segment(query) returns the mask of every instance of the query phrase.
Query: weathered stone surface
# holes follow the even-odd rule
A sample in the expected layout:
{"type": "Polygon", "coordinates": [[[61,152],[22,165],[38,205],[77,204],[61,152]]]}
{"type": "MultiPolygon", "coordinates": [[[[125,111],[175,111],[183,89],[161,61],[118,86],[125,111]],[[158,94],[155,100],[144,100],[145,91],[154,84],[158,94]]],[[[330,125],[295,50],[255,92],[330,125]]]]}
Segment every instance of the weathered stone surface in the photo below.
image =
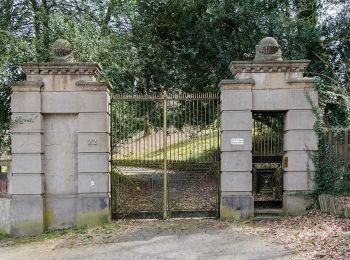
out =
{"type": "Polygon", "coordinates": [[[289,108],[288,100],[289,90],[285,89],[279,89],[275,90],[253,90],[253,110],[262,111],[266,110],[269,111],[275,111],[288,110],[289,108]]]}
{"type": "Polygon", "coordinates": [[[238,220],[245,219],[253,217],[254,213],[254,203],[252,195],[222,195],[221,197],[220,214],[220,218],[225,219],[233,219],[238,220]]]}
{"type": "Polygon", "coordinates": [[[63,39],[58,39],[53,43],[51,47],[52,55],[52,61],[55,62],[62,63],[69,62],[73,62],[74,60],[73,53],[73,49],[71,45],[67,40],[63,39]]]}
{"type": "Polygon", "coordinates": [[[219,87],[221,91],[230,90],[251,90],[255,83],[255,81],[251,78],[244,79],[234,78],[236,79],[231,79],[221,80],[219,84],[219,87]]]}
{"type": "Polygon", "coordinates": [[[250,172],[222,172],[221,177],[221,191],[225,192],[236,191],[240,191],[238,192],[245,191],[252,191],[252,173],[250,172]]]}
{"type": "Polygon", "coordinates": [[[310,173],[305,171],[295,172],[288,171],[283,173],[283,182],[284,190],[287,191],[307,191],[311,190],[310,185],[311,180],[310,173]]]}
{"type": "Polygon", "coordinates": [[[109,174],[105,172],[103,173],[79,173],[78,176],[78,193],[108,193],[109,191],[109,174]]]}
{"type": "Polygon", "coordinates": [[[48,194],[64,194],[66,193],[71,194],[77,191],[77,116],[75,115],[64,114],[60,115],[56,114],[50,115],[46,114],[44,119],[45,159],[45,170],[46,192],[48,194]]]}
{"type": "Polygon", "coordinates": [[[79,133],[78,136],[78,151],[79,153],[84,152],[93,152],[98,153],[100,152],[104,153],[108,153],[110,149],[110,137],[108,133],[79,133]]]}
{"type": "Polygon", "coordinates": [[[317,92],[315,89],[309,88],[307,89],[291,89],[289,90],[289,94],[288,101],[290,110],[291,109],[312,109],[312,106],[318,106],[318,97],[317,92]]]}
{"type": "Polygon", "coordinates": [[[288,167],[284,166],[284,170],[289,171],[312,171],[315,169],[314,164],[311,157],[312,153],[311,152],[303,151],[288,151],[285,155],[285,157],[288,157],[288,167]]]}
{"type": "Polygon", "coordinates": [[[286,116],[285,126],[285,130],[309,130],[314,128],[314,125],[316,121],[316,117],[312,111],[311,109],[309,110],[289,110],[286,116]]]}
{"type": "Polygon", "coordinates": [[[248,151],[238,151],[236,152],[222,152],[221,157],[221,171],[224,172],[230,172],[228,171],[235,172],[242,172],[251,171],[252,167],[252,153],[248,151]]]}
{"type": "Polygon", "coordinates": [[[74,69],[74,66],[64,66],[61,64],[62,66],[56,64],[49,68],[62,74],[60,75],[31,75],[28,77],[35,79],[39,78],[44,82],[44,86],[43,91],[46,92],[72,92],[79,91],[79,89],[76,85],[76,81],[77,82],[81,80],[85,80],[88,81],[95,80],[94,76],[91,74],[78,75],[84,71],[79,71],[79,68],[74,69]]]}
{"type": "Polygon", "coordinates": [[[40,92],[42,89],[44,85],[42,81],[16,81],[15,83],[14,81],[11,87],[12,92],[40,92]]]}
{"type": "Polygon", "coordinates": [[[43,173],[42,160],[42,155],[40,154],[13,154],[12,157],[12,173],[43,173]]]}
{"type": "Polygon", "coordinates": [[[289,60],[287,61],[232,61],[230,65],[230,70],[235,77],[235,79],[254,79],[255,74],[268,73],[285,73],[287,78],[303,78],[303,72],[310,62],[309,60],[289,60]]]}
{"type": "Polygon", "coordinates": [[[12,194],[23,195],[40,195],[44,193],[43,176],[43,174],[31,174],[28,173],[24,174],[13,174],[12,179],[11,177],[12,187],[12,194]]]}
{"type": "Polygon", "coordinates": [[[77,195],[65,195],[57,196],[51,195],[46,197],[45,212],[45,218],[46,228],[51,230],[58,229],[67,228],[75,226],[76,222],[75,220],[76,216],[77,202],[77,195]]]}
{"type": "Polygon", "coordinates": [[[58,174],[60,173],[51,169],[49,170],[51,171],[46,171],[45,176],[45,193],[48,194],[75,194],[77,191],[77,173],[75,172],[68,171],[68,167],[60,166],[62,167],[58,168],[62,170],[62,174],[58,174]]]}
{"type": "Polygon", "coordinates": [[[293,77],[294,76],[287,78],[287,87],[292,89],[305,88],[310,88],[314,89],[315,87],[316,82],[316,78],[302,77],[297,77],[299,76],[293,77]]]}
{"type": "Polygon", "coordinates": [[[21,113],[26,113],[41,112],[41,96],[39,92],[13,92],[11,96],[11,111],[14,113],[18,112],[21,113]]]}
{"type": "Polygon", "coordinates": [[[108,172],[109,170],[109,154],[105,153],[79,153],[78,156],[78,172],[81,173],[85,173],[108,172]]]}
{"type": "Polygon", "coordinates": [[[287,77],[290,77],[290,73],[276,72],[274,73],[260,73],[252,74],[255,83],[254,88],[254,90],[265,90],[282,89],[286,89],[287,87],[284,83],[287,77]]]}
{"type": "Polygon", "coordinates": [[[284,149],[287,151],[307,151],[305,150],[313,151],[318,149],[318,140],[316,134],[314,130],[289,130],[285,133],[284,140],[284,149]]]}
{"type": "Polygon", "coordinates": [[[77,113],[78,111],[78,106],[77,93],[71,92],[43,92],[42,95],[42,112],[45,113],[77,113]]]}
{"type": "Polygon", "coordinates": [[[308,209],[309,209],[313,206],[314,202],[312,195],[309,191],[300,191],[298,192],[285,192],[283,196],[283,205],[285,212],[289,215],[293,215],[297,216],[298,215],[302,215],[306,213],[308,209]]]}
{"type": "Polygon", "coordinates": [[[80,92],[78,95],[78,102],[79,112],[109,112],[110,96],[107,92],[97,92],[93,91],[95,92],[80,92]]]}
{"type": "Polygon", "coordinates": [[[42,153],[43,151],[43,135],[40,133],[14,133],[12,136],[11,148],[11,152],[14,153],[42,153]]]}
{"type": "Polygon", "coordinates": [[[9,234],[10,232],[10,198],[1,198],[0,196],[0,232],[9,234]]]}
{"type": "Polygon", "coordinates": [[[44,227],[44,218],[43,220],[44,212],[44,207],[43,198],[39,195],[35,195],[30,196],[26,195],[14,195],[11,199],[10,206],[10,210],[11,228],[10,233],[15,236],[32,235],[38,234],[44,231],[44,227]]]}
{"type": "Polygon", "coordinates": [[[22,69],[25,71],[27,77],[27,81],[39,81],[38,79],[43,78],[41,79],[48,78],[61,78],[65,79],[65,75],[72,75],[76,76],[79,80],[83,80],[87,79],[83,76],[90,76],[94,77],[90,79],[94,80],[101,72],[101,66],[97,63],[66,63],[48,62],[46,63],[31,63],[21,64],[22,69]]]}
{"type": "Polygon", "coordinates": [[[222,152],[229,151],[251,151],[252,149],[252,135],[251,131],[223,131],[221,135],[220,142],[220,149],[222,152]],[[243,141],[243,144],[239,144],[240,141],[243,141]]]}
{"type": "Polygon", "coordinates": [[[251,130],[252,126],[252,115],[251,111],[223,111],[221,115],[221,129],[222,131],[231,130],[251,130]]]}
{"type": "Polygon", "coordinates": [[[251,110],[252,108],[252,94],[251,90],[223,90],[222,89],[220,99],[221,97],[221,111],[231,111],[236,110],[234,111],[241,110],[251,110]]]}
{"type": "Polygon", "coordinates": [[[87,91],[92,92],[90,91],[99,92],[105,92],[109,94],[111,90],[111,83],[110,85],[109,81],[92,81],[80,80],[75,83],[75,86],[76,84],[78,90],[81,91],[85,92],[87,91]]]}
{"type": "Polygon", "coordinates": [[[14,133],[41,133],[43,130],[42,120],[43,116],[39,113],[14,113],[12,114],[12,118],[13,124],[11,130],[14,133]]]}
{"type": "Polygon", "coordinates": [[[78,118],[78,128],[80,133],[108,133],[109,131],[109,117],[107,113],[79,113],[78,118]]]}
{"type": "Polygon", "coordinates": [[[256,52],[254,60],[257,61],[282,61],[282,53],[280,48],[275,38],[269,37],[265,37],[260,41],[258,45],[256,45],[256,52]]]}
{"type": "Polygon", "coordinates": [[[109,221],[111,217],[110,214],[110,199],[108,194],[102,193],[103,194],[87,195],[79,195],[78,200],[77,215],[76,222],[78,226],[83,225],[93,225],[105,223],[109,221]]]}

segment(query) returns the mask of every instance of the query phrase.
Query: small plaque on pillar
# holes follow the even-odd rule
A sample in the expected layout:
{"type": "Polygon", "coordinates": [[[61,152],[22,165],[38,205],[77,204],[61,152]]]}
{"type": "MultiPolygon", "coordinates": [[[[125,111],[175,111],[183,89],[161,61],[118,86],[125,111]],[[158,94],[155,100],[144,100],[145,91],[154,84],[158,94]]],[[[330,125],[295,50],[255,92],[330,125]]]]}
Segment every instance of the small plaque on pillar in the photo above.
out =
{"type": "Polygon", "coordinates": [[[233,145],[244,145],[244,139],[242,138],[231,138],[230,142],[232,146],[233,145]]]}

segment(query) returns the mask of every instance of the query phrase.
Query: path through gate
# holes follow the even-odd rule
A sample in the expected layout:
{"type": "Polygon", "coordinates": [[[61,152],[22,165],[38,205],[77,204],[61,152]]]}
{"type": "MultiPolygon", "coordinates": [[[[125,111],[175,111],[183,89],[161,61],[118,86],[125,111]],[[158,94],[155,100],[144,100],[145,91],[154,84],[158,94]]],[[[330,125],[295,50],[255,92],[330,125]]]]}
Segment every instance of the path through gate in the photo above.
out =
{"type": "Polygon", "coordinates": [[[274,207],[282,207],[283,191],[283,172],[282,161],[284,152],[283,145],[283,135],[284,113],[280,112],[253,112],[253,127],[252,131],[253,141],[253,167],[252,171],[253,175],[253,187],[254,203],[256,208],[263,207],[269,208],[274,207]]]}
{"type": "Polygon", "coordinates": [[[214,217],[218,215],[219,151],[219,102],[217,94],[169,95],[136,96],[115,95],[112,99],[112,150],[112,169],[111,180],[112,212],[113,218],[156,218],[179,217],[214,217]]]}

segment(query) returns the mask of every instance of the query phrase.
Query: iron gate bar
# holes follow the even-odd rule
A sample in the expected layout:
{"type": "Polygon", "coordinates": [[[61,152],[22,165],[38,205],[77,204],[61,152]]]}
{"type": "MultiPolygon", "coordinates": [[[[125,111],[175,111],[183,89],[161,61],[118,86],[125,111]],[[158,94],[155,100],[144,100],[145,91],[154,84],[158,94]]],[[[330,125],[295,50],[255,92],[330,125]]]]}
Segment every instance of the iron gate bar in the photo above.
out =
{"type": "Polygon", "coordinates": [[[164,180],[163,189],[164,189],[163,194],[163,217],[165,220],[168,216],[168,192],[167,188],[168,184],[167,171],[167,99],[166,92],[164,92],[163,105],[163,153],[164,151],[163,160],[163,176],[164,180]]]}
{"type": "Polygon", "coordinates": [[[133,217],[160,216],[164,218],[178,216],[213,216],[214,212],[218,215],[219,189],[217,174],[219,170],[219,98],[217,94],[198,94],[168,95],[164,93],[160,95],[134,95],[113,95],[112,100],[112,143],[112,210],[114,216],[123,217],[133,217]],[[209,196],[194,196],[196,190],[204,192],[209,191],[209,196]],[[162,197],[162,205],[161,209],[158,198],[162,197]],[[162,194],[159,189],[162,176],[162,194]],[[193,190],[191,195],[187,194],[189,188],[193,190]],[[181,194],[174,197],[174,190],[181,194]],[[146,124],[148,128],[148,136],[146,132],[146,124]],[[209,166],[215,166],[211,171],[209,166]],[[180,204],[175,201],[180,198],[180,204]],[[199,189],[196,185],[202,185],[199,189]],[[188,185],[193,183],[193,187],[188,185]]]}

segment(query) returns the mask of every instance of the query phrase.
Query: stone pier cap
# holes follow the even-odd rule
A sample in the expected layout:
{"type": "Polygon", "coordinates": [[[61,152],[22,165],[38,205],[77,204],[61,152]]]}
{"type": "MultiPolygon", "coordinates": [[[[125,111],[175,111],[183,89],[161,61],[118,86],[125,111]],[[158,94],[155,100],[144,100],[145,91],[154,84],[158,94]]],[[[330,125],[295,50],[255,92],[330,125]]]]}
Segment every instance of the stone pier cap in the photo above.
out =
{"type": "Polygon", "coordinates": [[[48,62],[44,63],[30,63],[20,64],[20,66],[26,74],[26,81],[17,81],[12,84],[12,91],[43,91],[41,92],[49,91],[89,91],[93,90],[110,92],[111,86],[108,81],[96,81],[96,78],[100,75],[102,68],[99,63],[82,63],[74,62],[70,63],[58,62],[48,62]],[[48,78],[51,74],[53,78],[48,78]]]}
{"type": "Polygon", "coordinates": [[[311,60],[288,60],[284,61],[232,61],[230,64],[230,70],[233,75],[238,75],[244,73],[268,73],[279,72],[283,73],[290,72],[299,72],[303,73],[305,69],[309,64],[311,60]]]}
{"type": "Polygon", "coordinates": [[[27,76],[33,74],[40,74],[47,75],[54,74],[58,73],[62,75],[77,74],[81,74],[92,75],[96,77],[101,73],[102,69],[101,65],[98,63],[82,63],[74,62],[70,63],[56,62],[47,62],[43,63],[30,63],[20,64],[20,67],[23,69],[27,76]]]}
{"type": "Polygon", "coordinates": [[[303,88],[314,88],[315,78],[304,77],[303,75],[306,68],[310,62],[309,60],[290,60],[286,61],[233,61],[230,65],[230,71],[236,77],[232,80],[222,80],[219,84],[220,89],[244,89],[248,88],[265,89],[303,88]]]}

